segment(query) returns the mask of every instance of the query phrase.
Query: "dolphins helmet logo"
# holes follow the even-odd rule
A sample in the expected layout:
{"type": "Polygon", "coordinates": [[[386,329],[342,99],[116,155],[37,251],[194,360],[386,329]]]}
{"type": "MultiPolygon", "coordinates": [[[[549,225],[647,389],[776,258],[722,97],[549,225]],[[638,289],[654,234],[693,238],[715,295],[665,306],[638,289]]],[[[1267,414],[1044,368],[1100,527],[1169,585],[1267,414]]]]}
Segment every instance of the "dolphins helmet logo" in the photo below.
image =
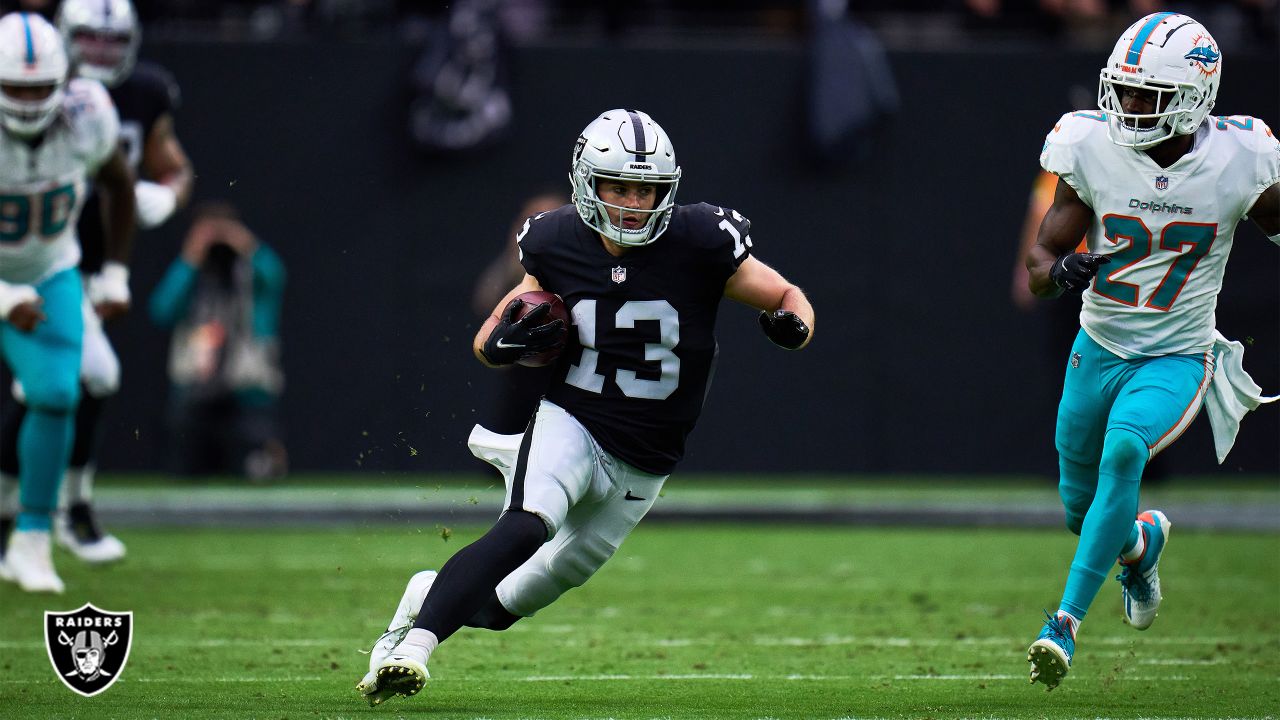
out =
{"type": "Polygon", "coordinates": [[[1184,57],[1192,62],[1203,75],[1214,75],[1219,68],[1220,53],[1213,43],[1212,39],[1206,35],[1200,35],[1193,40],[1194,46],[1184,57]]]}

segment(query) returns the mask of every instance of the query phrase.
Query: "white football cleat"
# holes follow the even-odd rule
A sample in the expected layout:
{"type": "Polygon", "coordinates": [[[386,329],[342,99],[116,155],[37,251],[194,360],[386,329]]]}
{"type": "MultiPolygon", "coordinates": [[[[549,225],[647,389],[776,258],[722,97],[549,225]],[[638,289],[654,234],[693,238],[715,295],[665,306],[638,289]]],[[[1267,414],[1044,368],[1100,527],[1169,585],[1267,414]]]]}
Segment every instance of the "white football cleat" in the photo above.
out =
{"type": "Polygon", "coordinates": [[[114,535],[103,532],[97,522],[91,507],[86,504],[75,504],[68,511],[58,513],[54,522],[54,535],[56,543],[86,563],[95,564],[103,564],[115,562],[124,558],[126,554],[125,545],[114,535]]]}
{"type": "Polygon", "coordinates": [[[427,594],[437,575],[437,571],[425,570],[412,576],[406,587],[395,612],[386,630],[375,643],[370,653],[369,670],[357,685],[357,689],[368,699],[371,705],[378,705],[387,698],[395,695],[398,690],[380,691],[377,672],[384,662],[412,628],[427,594]]]}
{"type": "Polygon", "coordinates": [[[430,677],[426,667],[427,653],[419,647],[406,645],[397,648],[383,660],[377,669],[371,672],[372,680],[369,684],[362,680],[360,688],[371,706],[379,705],[387,699],[398,695],[406,698],[417,694],[425,685],[426,680],[430,677]]]}
{"type": "Polygon", "coordinates": [[[1161,585],[1158,570],[1159,562],[1167,545],[1172,524],[1162,511],[1149,509],[1138,516],[1138,521],[1142,527],[1146,542],[1145,550],[1141,558],[1133,564],[1122,565],[1121,574],[1115,578],[1121,582],[1125,621],[1137,630],[1144,630],[1150,627],[1157,616],[1162,599],[1161,585]]]}
{"type": "Polygon", "coordinates": [[[49,531],[15,531],[12,535],[6,554],[5,561],[10,579],[27,592],[45,592],[59,594],[63,593],[65,589],[64,583],[55,572],[52,562],[52,545],[49,531]]]}

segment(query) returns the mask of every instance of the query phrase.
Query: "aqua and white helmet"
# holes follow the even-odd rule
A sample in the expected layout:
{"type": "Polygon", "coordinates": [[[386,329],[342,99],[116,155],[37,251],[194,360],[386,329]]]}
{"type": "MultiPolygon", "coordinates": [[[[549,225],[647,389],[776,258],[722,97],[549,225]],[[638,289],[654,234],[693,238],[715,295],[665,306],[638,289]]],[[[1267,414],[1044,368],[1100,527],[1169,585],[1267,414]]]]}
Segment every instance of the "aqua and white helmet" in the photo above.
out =
{"type": "Polygon", "coordinates": [[[141,34],[136,12],[130,0],[63,0],[57,14],[57,24],[66,45],[68,54],[78,76],[97,80],[113,88],[128,77],[136,63],[141,34]]]}
{"type": "Polygon", "coordinates": [[[1100,74],[1098,106],[1109,115],[1109,138],[1117,144],[1138,149],[1151,147],[1173,136],[1193,133],[1206,118],[1214,105],[1221,77],[1221,54],[1216,43],[1205,27],[1186,15],[1170,12],[1161,12],[1146,16],[1129,27],[1121,36],[1100,74]],[[1156,92],[1156,112],[1149,114],[1126,114],[1121,104],[1120,85],[1156,92]],[[1156,120],[1151,128],[1138,127],[1142,121],[1156,120]]]}
{"type": "Polygon", "coordinates": [[[664,130],[646,113],[634,110],[617,109],[604,112],[583,130],[574,147],[570,176],[573,191],[572,200],[585,224],[621,246],[642,246],[653,242],[667,229],[675,206],[674,201],[681,174],[670,140],[664,130]],[[637,181],[657,186],[657,199],[653,210],[638,210],[611,205],[601,200],[595,191],[598,179],[637,181]],[[648,216],[646,222],[636,229],[628,229],[612,224],[607,213],[608,207],[648,216]]]}
{"type": "Polygon", "coordinates": [[[64,89],[67,85],[67,54],[63,50],[63,39],[47,20],[34,13],[10,13],[0,20],[0,122],[10,134],[24,138],[35,137],[45,130],[58,114],[63,102],[64,89]],[[49,94],[39,100],[28,100],[10,95],[10,87],[51,87],[49,94]]]}
{"type": "Polygon", "coordinates": [[[0,19],[0,120],[5,130],[16,136],[27,138],[38,136],[54,120],[62,105],[68,70],[68,62],[59,32],[38,14],[21,12],[8,14],[0,19]],[[53,88],[47,96],[38,100],[21,99],[10,94],[10,87],[43,87],[53,88]]]}

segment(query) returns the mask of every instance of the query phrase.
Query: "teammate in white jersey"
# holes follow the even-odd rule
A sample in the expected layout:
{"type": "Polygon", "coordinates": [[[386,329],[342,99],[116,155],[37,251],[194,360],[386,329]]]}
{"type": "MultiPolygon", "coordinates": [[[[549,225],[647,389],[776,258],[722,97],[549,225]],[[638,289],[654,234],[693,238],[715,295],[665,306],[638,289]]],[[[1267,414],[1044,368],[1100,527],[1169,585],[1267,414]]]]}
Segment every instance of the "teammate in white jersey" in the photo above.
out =
{"type": "MultiPolygon", "coordinates": [[[[106,86],[120,118],[120,144],[136,177],[137,221],[142,230],[160,226],[185,204],[192,191],[194,172],[174,128],[174,112],[178,104],[179,88],[167,71],[152,63],[137,60],[141,29],[131,0],[64,0],[59,5],[56,23],[70,58],[72,75],[97,80],[106,86]]],[[[104,326],[93,309],[91,296],[87,292],[82,305],[85,326],[81,362],[81,399],[76,413],[74,438],[68,471],[63,481],[54,526],[54,541],[82,560],[94,564],[118,561],[127,553],[123,542],[100,525],[92,500],[105,404],[119,389],[122,366],[104,326]]],[[[16,491],[19,465],[15,450],[19,428],[25,412],[20,386],[14,383],[12,400],[0,415],[0,496],[16,491]]],[[[79,269],[86,281],[103,267],[103,219],[97,194],[89,193],[76,228],[82,253],[79,269]]],[[[0,500],[0,557],[4,553],[5,537],[13,525],[12,508],[0,500]]]]}
{"type": "Polygon", "coordinates": [[[1060,605],[1029,649],[1031,680],[1055,688],[1070,668],[1078,626],[1119,555],[1125,619],[1138,630],[1151,626],[1161,599],[1157,566],[1169,536],[1170,522],[1158,509],[1137,514],[1141,473],[1147,461],[1181,435],[1204,403],[1213,427],[1220,463],[1233,442],[1240,416],[1264,400],[1238,363],[1242,347],[1216,334],[1214,311],[1236,225],[1246,215],[1280,245],[1280,145],[1267,125],[1255,117],[1210,117],[1222,73],[1222,53],[1206,29],[1187,15],[1164,12],[1143,17],[1124,32],[1100,74],[1099,110],[1065,114],[1048,135],[1041,157],[1042,166],[1059,177],[1053,202],[1027,260],[1030,290],[1042,297],[1083,292],[1081,329],[1068,360],[1055,434],[1067,528],[1080,537],[1060,605]],[[1087,234],[1088,252],[1074,252],[1082,234],[1087,234]]]}
{"type": "Polygon", "coordinates": [[[59,32],[39,15],[14,12],[0,19],[0,317],[0,354],[24,388],[28,410],[20,431],[17,451],[21,467],[21,506],[0,574],[28,591],[61,592],[64,585],[52,566],[50,533],[51,517],[70,452],[74,413],[78,399],[83,319],[81,313],[82,284],[76,269],[81,253],[74,230],[91,178],[101,193],[107,218],[106,263],[92,284],[99,314],[106,317],[125,312],[129,304],[127,259],[135,222],[133,179],[118,144],[119,120],[105,88],[96,81],[78,79],[67,83],[68,63],[59,32]]]}

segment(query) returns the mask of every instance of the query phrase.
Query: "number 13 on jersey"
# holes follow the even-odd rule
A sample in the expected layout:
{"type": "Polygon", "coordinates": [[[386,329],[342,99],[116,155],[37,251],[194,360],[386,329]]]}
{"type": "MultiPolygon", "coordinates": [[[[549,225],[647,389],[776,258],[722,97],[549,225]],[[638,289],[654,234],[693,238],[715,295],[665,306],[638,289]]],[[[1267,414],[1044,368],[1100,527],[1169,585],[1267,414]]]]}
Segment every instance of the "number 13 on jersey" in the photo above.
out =
{"type": "Polygon", "coordinates": [[[614,374],[614,381],[625,396],[640,399],[665,400],[679,387],[680,359],[673,351],[680,339],[680,328],[677,310],[664,300],[626,301],[605,326],[597,327],[597,299],[579,301],[571,310],[582,352],[580,361],[570,367],[566,376],[566,383],[586,391],[599,394],[603,392],[606,376],[597,371],[599,352],[597,348],[598,332],[611,335],[615,332],[633,330],[637,321],[657,321],[659,328],[659,342],[643,342],[645,363],[656,363],[659,375],[657,380],[640,378],[634,370],[618,368],[614,374]]]}

